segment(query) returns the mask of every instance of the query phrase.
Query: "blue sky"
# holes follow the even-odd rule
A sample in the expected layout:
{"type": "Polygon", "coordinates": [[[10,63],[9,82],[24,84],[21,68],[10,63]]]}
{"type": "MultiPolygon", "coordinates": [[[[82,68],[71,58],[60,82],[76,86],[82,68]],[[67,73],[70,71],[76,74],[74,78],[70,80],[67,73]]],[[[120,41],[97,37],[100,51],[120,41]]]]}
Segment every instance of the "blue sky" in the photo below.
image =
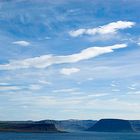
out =
{"type": "Polygon", "coordinates": [[[139,33],[140,29],[140,16],[139,14],[140,0],[118,0],[114,2],[114,0],[76,0],[16,0],[6,1],[2,0],[0,3],[0,77],[0,120],[22,120],[59,119],[89,119],[112,118],[135,119],[140,119],[140,102],[139,104],[140,96],[140,37],[139,33]]]}

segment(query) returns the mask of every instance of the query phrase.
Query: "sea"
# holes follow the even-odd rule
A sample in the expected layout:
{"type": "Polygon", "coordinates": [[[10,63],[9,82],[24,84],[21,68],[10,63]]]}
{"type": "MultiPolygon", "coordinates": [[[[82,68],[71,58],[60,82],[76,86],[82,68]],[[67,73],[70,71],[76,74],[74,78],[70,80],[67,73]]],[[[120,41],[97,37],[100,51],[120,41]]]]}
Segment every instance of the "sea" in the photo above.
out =
{"type": "Polygon", "coordinates": [[[0,140],[140,140],[140,133],[109,133],[93,132],[79,132],[63,133],[23,133],[7,132],[0,132],[0,140]]]}

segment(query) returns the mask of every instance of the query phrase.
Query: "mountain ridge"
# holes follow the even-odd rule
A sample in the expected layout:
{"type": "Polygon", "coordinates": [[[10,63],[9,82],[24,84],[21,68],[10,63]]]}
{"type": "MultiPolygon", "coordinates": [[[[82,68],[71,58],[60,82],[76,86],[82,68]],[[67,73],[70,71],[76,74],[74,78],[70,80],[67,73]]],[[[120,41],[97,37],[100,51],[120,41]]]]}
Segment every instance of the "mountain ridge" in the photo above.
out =
{"type": "MultiPolygon", "coordinates": [[[[50,124],[54,126],[51,126],[54,128],[52,132],[64,132],[79,131],[86,131],[93,126],[99,121],[95,120],[80,120],[74,119],[71,119],[67,120],[46,120],[34,121],[30,120],[26,121],[0,121],[0,131],[4,131],[3,128],[4,127],[5,127],[5,131],[9,131],[10,129],[10,127],[16,126],[16,130],[15,131],[19,129],[21,131],[23,131],[23,128],[18,128],[19,126],[23,126],[22,125],[27,127],[26,129],[32,126],[32,131],[33,129],[36,133],[37,130],[41,132],[50,132],[52,131],[44,131],[45,128],[46,130],[48,125],[48,128],[50,124]]],[[[128,120],[132,128],[135,132],[140,132],[140,120],[128,120]]],[[[31,131],[30,129],[27,131],[31,131]]]]}

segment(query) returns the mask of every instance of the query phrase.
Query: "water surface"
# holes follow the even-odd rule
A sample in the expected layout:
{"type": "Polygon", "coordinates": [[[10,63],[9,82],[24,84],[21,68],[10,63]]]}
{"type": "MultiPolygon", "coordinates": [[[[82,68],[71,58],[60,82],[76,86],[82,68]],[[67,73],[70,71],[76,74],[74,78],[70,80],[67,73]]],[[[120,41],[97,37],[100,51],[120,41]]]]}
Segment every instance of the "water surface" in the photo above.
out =
{"type": "Polygon", "coordinates": [[[82,132],[68,133],[61,133],[53,134],[55,133],[50,134],[46,133],[19,133],[7,132],[9,133],[5,132],[1,132],[0,135],[0,140],[140,140],[140,133],[106,133],[88,132],[90,133],[86,132],[82,132]]]}

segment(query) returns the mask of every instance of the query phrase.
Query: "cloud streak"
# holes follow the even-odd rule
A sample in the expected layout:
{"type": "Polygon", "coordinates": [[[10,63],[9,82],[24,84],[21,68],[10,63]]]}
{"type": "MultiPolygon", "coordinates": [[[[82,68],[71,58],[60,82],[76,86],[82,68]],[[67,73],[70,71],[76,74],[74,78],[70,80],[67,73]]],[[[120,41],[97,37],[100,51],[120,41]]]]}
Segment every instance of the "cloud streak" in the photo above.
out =
{"type": "Polygon", "coordinates": [[[30,45],[30,43],[26,41],[14,41],[16,42],[12,42],[12,43],[17,45],[24,46],[25,47],[30,45]]]}
{"type": "Polygon", "coordinates": [[[5,86],[7,85],[3,86],[0,86],[0,91],[6,91],[11,90],[9,91],[16,90],[20,90],[20,87],[16,86],[11,86],[9,85],[5,86]]]}
{"type": "Polygon", "coordinates": [[[60,71],[61,74],[66,75],[70,75],[76,73],[80,71],[80,69],[76,68],[62,68],[60,71]]]}
{"type": "Polygon", "coordinates": [[[55,64],[75,63],[83,60],[87,60],[101,55],[104,54],[114,52],[115,49],[119,49],[127,47],[127,45],[125,44],[116,44],[116,45],[101,47],[93,47],[87,48],[83,50],[79,53],[75,53],[75,54],[59,56],[50,54],[48,55],[44,55],[37,57],[29,58],[21,60],[13,60],[6,64],[4,64],[0,65],[0,70],[11,70],[25,68],[45,68],[55,64]]]}
{"type": "Polygon", "coordinates": [[[115,33],[119,30],[123,29],[130,28],[136,24],[134,22],[126,21],[116,21],[118,22],[113,22],[106,25],[100,26],[96,28],[85,29],[85,28],[72,31],[69,32],[70,36],[75,37],[77,37],[81,35],[93,35],[98,34],[102,35],[115,33]]]}

